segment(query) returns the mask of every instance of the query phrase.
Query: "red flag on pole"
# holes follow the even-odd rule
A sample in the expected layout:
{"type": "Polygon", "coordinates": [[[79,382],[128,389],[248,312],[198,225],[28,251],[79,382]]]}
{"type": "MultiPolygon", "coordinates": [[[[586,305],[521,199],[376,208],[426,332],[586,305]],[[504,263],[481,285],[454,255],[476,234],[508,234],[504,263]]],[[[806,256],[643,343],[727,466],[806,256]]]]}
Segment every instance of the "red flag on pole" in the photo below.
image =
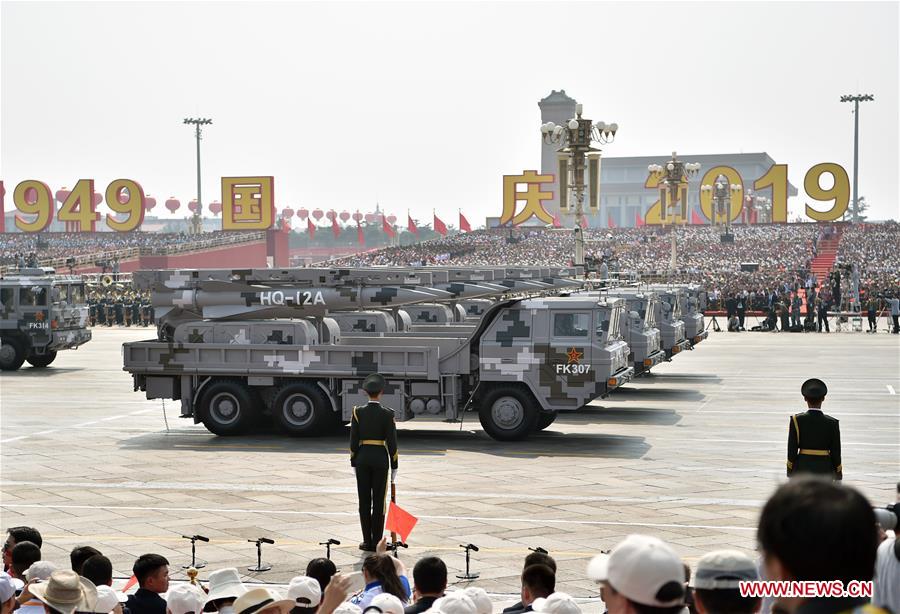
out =
{"type": "Polygon", "coordinates": [[[392,226],[387,222],[386,216],[382,215],[382,222],[383,230],[386,235],[391,238],[395,237],[396,234],[392,226]]]}
{"type": "Polygon", "coordinates": [[[691,224],[703,224],[704,222],[694,209],[692,209],[691,212],[691,224]]]}
{"type": "Polygon", "coordinates": [[[336,214],[332,218],[332,231],[335,238],[339,238],[341,231],[340,227],[338,224],[336,214]]]}
{"type": "Polygon", "coordinates": [[[361,247],[365,245],[365,239],[363,231],[359,221],[357,221],[357,235],[358,243],[361,247]]]}
{"type": "Polygon", "coordinates": [[[615,228],[617,227],[613,219],[611,214],[608,214],[608,228],[615,228]]]}
{"type": "Polygon", "coordinates": [[[307,218],[308,228],[309,238],[312,239],[314,238],[316,227],[313,222],[311,218],[307,218]]]}
{"type": "Polygon", "coordinates": [[[582,216],[580,220],[579,224],[582,229],[587,229],[588,227],[588,222],[586,217],[582,216]]]}
{"type": "Polygon", "coordinates": [[[408,231],[417,236],[419,235],[418,230],[416,225],[410,214],[408,212],[408,231]]]}
{"type": "Polygon", "coordinates": [[[406,542],[409,535],[416,524],[418,519],[401,508],[393,502],[390,502],[386,522],[386,529],[391,532],[397,533],[401,538],[402,542],[406,542]]]}
{"type": "Polygon", "coordinates": [[[434,223],[433,227],[435,232],[443,236],[446,236],[448,232],[447,228],[443,221],[437,217],[436,213],[434,213],[434,223]]]}
{"type": "Polygon", "coordinates": [[[638,211],[636,214],[636,227],[640,228],[644,226],[645,224],[646,223],[638,211]]]}
{"type": "Polygon", "coordinates": [[[459,215],[459,227],[461,231],[467,232],[471,232],[471,227],[466,217],[465,217],[460,210],[459,215]]]}
{"type": "Polygon", "coordinates": [[[122,590],[123,593],[125,593],[133,586],[137,583],[137,580],[136,575],[132,575],[130,579],[127,582],[122,590]]]}
{"type": "Polygon", "coordinates": [[[553,227],[556,228],[561,228],[562,226],[559,216],[560,215],[554,215],[553,218],[553,227]]]}

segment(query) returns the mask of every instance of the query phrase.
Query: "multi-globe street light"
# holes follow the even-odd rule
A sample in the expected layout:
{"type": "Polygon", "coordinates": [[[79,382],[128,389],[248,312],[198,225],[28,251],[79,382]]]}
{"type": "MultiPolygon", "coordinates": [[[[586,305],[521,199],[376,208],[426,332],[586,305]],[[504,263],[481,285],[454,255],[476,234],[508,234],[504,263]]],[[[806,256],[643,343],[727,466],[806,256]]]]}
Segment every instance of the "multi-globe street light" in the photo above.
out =
{"type": "Polygon", "coordinates": [[[732,198],[737,196],[742,190],[742,186],[735,184],[729,184],[726,175],[720,174],[712,185],[708,184],[701,186],[701,191],[711,195],[712,201],[713,223],[718,223],[720,218],[724,218],[725,233],[722,237],[722,242],[733,242],[731,230],[731,210],[732,198]]]}
{"type": "Polygon", "coordinates": [[[675,225],[677,218],[675,214],[675,207],[680,200],[682,205],[682,220],[687,219],[687,183],[689,179],[699,173],[701,167],[700,163],[685,162],[677,158],[677,153],[673,151],[672,158],[663,165],[655,164],[648,165],[648,172],[657,178],[660,192],[660,215],[661,223],[664,227],[669,217],[669,210],[672,210],[673,228],[671,234],[671,244],[670,269],[675,270],[677,263],[677,251],[675,225]]]}
{"type": "Polygon", "coordinates": [[[552,122],[544,123],[540,128],[545,144],[561,145],[558,150],[560,210],[569,209],[568,193],[571,189],[575,207],[576,222],[574,231],[575,241],[575,265],[584,265],[584,198],[587,187],[585,173],[589,175],[592,206],[599,209],[600,157],[601,151],[591,146],[592,143],[608,144],[613,142],[619,127],[617,123],[596,122],[582,117],[583,104],[576,104],[576,117],[570,119],[563,125],[558,125],[552,122]]]}

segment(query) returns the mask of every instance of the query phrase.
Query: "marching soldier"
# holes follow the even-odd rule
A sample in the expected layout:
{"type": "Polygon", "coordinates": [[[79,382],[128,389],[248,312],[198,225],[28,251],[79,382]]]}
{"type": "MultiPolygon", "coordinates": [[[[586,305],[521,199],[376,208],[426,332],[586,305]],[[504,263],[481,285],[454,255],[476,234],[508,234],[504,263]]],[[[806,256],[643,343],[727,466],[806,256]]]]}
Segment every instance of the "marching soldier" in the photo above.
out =
{"type": "Polygon", "coordinates": [[[381,405],[380,400],[385,384],[384,377],[377,373],[367,376],[362,385],[370,400],[367,405],[354,407],[351,422],[351,465],[355,471],[358,492],[360,521],[363,537],[360,550],[373,551],[383,535],[384,527],[389,468],[391,484],[395,480],[398,464],[397,436],[393,410],[381,405]]]}
{"type": "Polygon", "coordinates": [[[801,392],[808,406],[808,411],[791,416],[789,424],[787,459],[787,476],[791,477],[798,474],[816,474],[831,477],[835,480],[842,480],[841,450],[839,421],[823,413],[821,409],[822,403],[827,393],[827,387],[821,380],[813,378],[804,382],[801,388],[801,392]]]}

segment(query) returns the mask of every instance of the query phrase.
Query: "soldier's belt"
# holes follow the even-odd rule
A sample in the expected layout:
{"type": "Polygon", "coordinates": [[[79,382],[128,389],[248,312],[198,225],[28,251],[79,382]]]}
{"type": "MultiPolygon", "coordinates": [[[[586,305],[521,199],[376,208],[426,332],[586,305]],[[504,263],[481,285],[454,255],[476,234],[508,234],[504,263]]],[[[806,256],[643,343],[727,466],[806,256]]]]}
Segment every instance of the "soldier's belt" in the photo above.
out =
{"type": "Polygon", "coordinates": [[[384,441],[386,440],[370,440],[366,439],[368,440],[362,440],[360,441],[360,445],[367,445],[384,446],[386,442],[384,441]]]}
{"type": "Polygon", "coordinates": [[[830,456],[830,450],[810,449],[800,449],[798,453],[802,455],[823,456],[830,456]]]}

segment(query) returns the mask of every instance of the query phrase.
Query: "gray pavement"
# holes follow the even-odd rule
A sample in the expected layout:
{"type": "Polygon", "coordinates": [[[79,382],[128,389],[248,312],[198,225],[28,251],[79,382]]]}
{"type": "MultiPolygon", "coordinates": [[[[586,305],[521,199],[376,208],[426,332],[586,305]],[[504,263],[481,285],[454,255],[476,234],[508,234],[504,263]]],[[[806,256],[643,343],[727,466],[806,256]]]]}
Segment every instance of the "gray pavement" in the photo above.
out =
{"type": "MultiPolygon", "coordinates": [[[[455,576],[465,566],[460,544],[474,542],[473,569],[482,575],[476,584],[498,594],[517,593],[521,562],[529,547],[545,547],[559,560],[559,589],[581,597],[596,596],[596,588],[583,577],[588,558],[633,532],[653,533],[672,544],[688,563],[710,550],[728,546],[753,551],[755,522],[762,502],[784,478],[785,446],[789,414],[803,409],[798,387],[806,377],[823,377],[831,391],[824,409],[841,420],[845,479],[878,504],[894,501],[900,463],[900,340],[894,335],[834,334],[712,333],[709,341],[587,409],[559,419],[548,430],[521,444],[505,444],[489,440],[473,417],[461,424],[415,421],[400,425],[399,503],[420,519],[401,558],[410,563],[429,553],[443,557],[455,576]]],[[[277,541],[263,555],[275,568],[257,579],[280,583],[301,572],[309,559],[325,552],[317,543],[333,536],[343,542],[332,554],[339,568],[359,568],[355,486],[347,455],[347,435],[292,440],[269,429],[243,438],[218,438],[178,416],[177,404],[163,405],[132,391],[131,377],[121,370],[121,342],[154,336],[151,329],[95,329],[91,342],[76,352],[63,352],[47,370],[27,368],[0,376],[1,526],[31,524],[43,531],[45,558],[63,564],[74,545],[94,544],[112,559],[117,575],[128,575],[135,556],[152,551],[168,556],[174,567],[187,561],[190,546],[180,535],[201,533],[213,541],[198,546],[199,556],[211,563],[200,575],[221,566],[247,567],[255,561],[255,546],[246,541],[264,535],[277,541]]],[[[585,611],[601,611],[595,602],[585,611]]]]}

